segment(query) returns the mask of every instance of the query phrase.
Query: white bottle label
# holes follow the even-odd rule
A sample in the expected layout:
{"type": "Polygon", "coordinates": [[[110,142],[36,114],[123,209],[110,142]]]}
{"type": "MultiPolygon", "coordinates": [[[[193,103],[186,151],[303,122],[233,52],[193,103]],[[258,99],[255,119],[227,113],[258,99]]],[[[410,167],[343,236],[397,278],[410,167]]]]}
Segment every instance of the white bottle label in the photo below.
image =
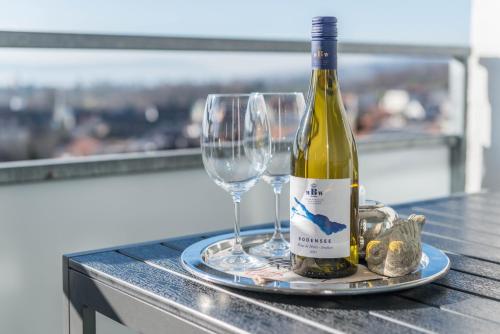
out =
{"type": "Polygon", "coordinates": [[[291,252],[301,256],[317,258],[341,258],[350,256],[350,216],[351,194],[351,179],[319,179],[303,178],[291,176],[290,181],[290,242],[291,252]]]}

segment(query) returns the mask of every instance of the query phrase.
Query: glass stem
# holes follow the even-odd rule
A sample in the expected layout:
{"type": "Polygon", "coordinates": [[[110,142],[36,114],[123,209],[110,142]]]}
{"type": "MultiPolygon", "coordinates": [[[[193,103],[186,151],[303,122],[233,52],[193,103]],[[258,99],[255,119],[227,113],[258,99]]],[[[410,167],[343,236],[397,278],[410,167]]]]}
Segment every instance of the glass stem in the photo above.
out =
{"type": "Polygon", "coordinates": [[[275,225],[274,232],[272,238],[273,239],[283,239],[282,233],[281,231],[280,210],[280,196],[282,187],[280,183],[279,185],[274,185],[275,203],[275,225]]]}
{"type": "Polygon", "coordinates": [[[232,249],[232,254],[235,255],[241,254],[243,253],[243,249],[241,241],[240,232],[240,206],[241,196],[238,194],[233,194],[232,196],[233,198],[235,218],[234,225],[234,243],[232,249]]]}

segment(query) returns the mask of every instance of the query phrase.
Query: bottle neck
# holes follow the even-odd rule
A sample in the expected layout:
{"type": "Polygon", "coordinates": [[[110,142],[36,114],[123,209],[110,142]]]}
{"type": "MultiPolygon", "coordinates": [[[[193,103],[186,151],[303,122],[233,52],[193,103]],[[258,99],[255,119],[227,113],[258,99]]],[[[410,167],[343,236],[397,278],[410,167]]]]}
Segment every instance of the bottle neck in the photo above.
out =
{"type": "Polygon", "coordinates": [[[320,70],[326,70],[329,72],[336,73],[337,67],[337,40],[312,40],[311,45],[311,51],[312,67],[313,71],[320,70]]]}
{"type": "Polygon", "coordinates": [[[316,87],[318,87],[333,88],[333,86],[338,86],[338,82],[337,71],[336,69],[314,69],[313,67],[311,79],[311,83],[316,87]]]}

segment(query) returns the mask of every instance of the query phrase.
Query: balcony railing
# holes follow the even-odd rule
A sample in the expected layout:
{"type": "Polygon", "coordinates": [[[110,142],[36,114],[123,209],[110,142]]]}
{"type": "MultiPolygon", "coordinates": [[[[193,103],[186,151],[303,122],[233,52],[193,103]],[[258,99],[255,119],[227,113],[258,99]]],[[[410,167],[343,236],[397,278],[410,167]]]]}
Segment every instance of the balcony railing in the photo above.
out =
{"type": "MultiPolygon", "coordinates": [[[[35,32],[22,32],[0,31],[0,47],[7,48],[44,48],[67,49],[98,49],[131,50],[185,51],[260,52],[271,52],[302,53],[310,51],[310,41],[282,40],[236,39],[176,37],[140,35],[117,35],[35,32]]],[[[464,59],[470,55],[470,49],[466,47],[448,46],[439,46],[391,44],[358,43],[340,42],[338,48],[340,53],[385,54],[420,56],[440,56],[464,59]]]]}
{"type": "MultiPolygon", "coordinates": [[[[0,48],[22,48],[130,50],[185,51],[294,53],[309,53],[310,45],[308,41],[241,39],[201,38],[135,35],[114,35],[69,33],[0,31],[0,48]]],[[[7,183],[102,175],[120,173],[141,172],[201,167],[200,153],[198,149],[144,153],[134,153],[76,158],[63,158],[0,163],[0,183],[7,183]]],[[[465,155],[464,137],[466,124],[466,115],[465,90],[467,86],[467,68],[466,63],[471,50],[466,47],[389,44],[353,43],[339,43],[339,52],[350,54],[396,55],[426,57],[445,57],[462,65],[461,84],[455,86],[462,90],[450,95],[459,101],[452,101],[457,108],[454,112],[462,130],[459,135],[430,137],[412,136],[397,139],[385,138],[373,141],[360,141],[360,150],[387,149],[444,144],[450,147],[451,191],[463,191],[465,175],[464,171],[465,155]]]]}

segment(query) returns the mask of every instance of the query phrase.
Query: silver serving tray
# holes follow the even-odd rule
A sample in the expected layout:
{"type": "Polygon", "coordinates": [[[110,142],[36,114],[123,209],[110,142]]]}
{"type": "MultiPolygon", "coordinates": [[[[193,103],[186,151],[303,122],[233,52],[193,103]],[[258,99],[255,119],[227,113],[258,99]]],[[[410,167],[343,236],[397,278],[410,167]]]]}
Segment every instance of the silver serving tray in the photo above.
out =
{"type": "MultiPolygon", "coordinates": [[[[290,282],[275,280],[267,280],[258,283],[254,279],[220,271],[206,264],[205,259],[221,251],[227,250],[233,243],[233,233],[215,236],[198,242],[185,249],[181,256],[181,262],[184,268],[192,274],[205,280],[218,284],[235,288],[260,292],[301,295],[353,295],[389,292],[416,287],[437,280],[448,272],[450,265],[449,258],[440,250],[427,244],[423,243],[423,252],[420,267],[414,272],[404,276],[393,278],[388,278],[350,283],[337,283],[325,282],[319,279],[315,282],[290,282]]],[[[241,234],[243,244],[245,248],[264,242],[271,237],[272,230],[268,229],[246,231],[241,234]]],[[[288,262],[288,260],[279,260],[288,262]]]]}

